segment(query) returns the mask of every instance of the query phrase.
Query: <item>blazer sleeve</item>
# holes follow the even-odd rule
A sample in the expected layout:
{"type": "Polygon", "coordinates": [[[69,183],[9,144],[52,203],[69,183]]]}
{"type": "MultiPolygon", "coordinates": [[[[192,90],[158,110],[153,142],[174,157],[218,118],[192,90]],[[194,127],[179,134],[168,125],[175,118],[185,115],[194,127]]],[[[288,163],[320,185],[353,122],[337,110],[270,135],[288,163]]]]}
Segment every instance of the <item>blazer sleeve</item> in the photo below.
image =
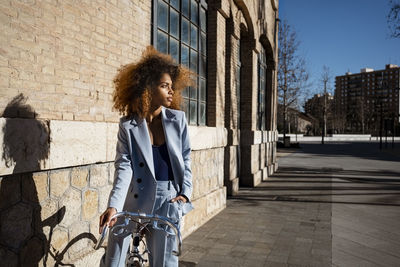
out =
{"type": "Polygon", "coordinates": [[[191,149],[188,131],[187,121],[186,120],[185,113],[182,112],[183,116],[181,123],[181,127],[182,131],[181,133],[182,147],[182,154],[184,165],[184,175],[183,179],[182,188],[180,194],[186,196],[190,202],[193,189],[192,180],[191,163],[191,159],[190,155],[191,153],[191,149]]]}
{"type": "Polygon", "coordinates": [[[114,207],[118,212],[122,211],[132,177],[133,172],[132,167],[130,154],[129,149],[126,131],[122,125],[122,120],[119,125],[118,137],[116,149],[116,156],[114,164],[115,166],[114,181],[112,191],[111,189],[108,205],[108,207],[114,207]]]}

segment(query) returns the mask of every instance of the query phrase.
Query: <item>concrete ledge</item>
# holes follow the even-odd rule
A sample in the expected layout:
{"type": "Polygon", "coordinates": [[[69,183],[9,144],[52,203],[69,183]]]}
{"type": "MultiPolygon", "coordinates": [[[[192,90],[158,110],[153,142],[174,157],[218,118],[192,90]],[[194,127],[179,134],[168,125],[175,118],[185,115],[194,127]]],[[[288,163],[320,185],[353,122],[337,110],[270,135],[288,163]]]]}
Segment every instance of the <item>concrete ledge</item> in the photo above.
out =
{"type": "Polygon", "coordinates": [[[208,127],[188,126],[189,133],[192,150],[199,150],[219,147],[223,147],[227,145],[227,129],[218,127],[208,127]]]}
{"type": "Polygon", "coordinates": [[[240,134],[241,136],[241,141],[242,145],[252,145],[270,142],[273,142],[277,140],[277,132],[275,131],[259,131],[245,130],[241,130],[240,134]]]}

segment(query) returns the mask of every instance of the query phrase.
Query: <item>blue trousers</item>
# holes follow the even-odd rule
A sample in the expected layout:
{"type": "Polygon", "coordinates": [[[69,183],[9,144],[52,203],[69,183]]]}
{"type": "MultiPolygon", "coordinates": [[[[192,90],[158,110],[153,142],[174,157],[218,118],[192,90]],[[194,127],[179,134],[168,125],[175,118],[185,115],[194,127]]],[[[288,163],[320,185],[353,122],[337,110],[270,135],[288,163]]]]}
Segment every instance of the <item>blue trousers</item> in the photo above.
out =
{"type": "MultiPolygon", "coordinates": [[[[162,229],[172,232],[171,229],[166,229],[161,226],[154,225],[146,230],[146,242],[150,253],[149,258],[150,267],[178,267],[178,257],[172,254],[172,250],[176,250],[176,235],[168,234],[162,229]]],[[[182,204],[177,202],[171,203],[170,200],[178,195],[172,181],[157,181],[157,186],[156,197],[154,207],[154,214],[156,214],[167,217],[179,223],[182,216],[182,204]]],[[[109,234],[106,252],[100,263],[100,267],[124,267],[127,253],[131,239],[131,235],[127,234],[116,236],[110,232],[109,234]]],[[[133,228],[135,225],[129,225],[133,228]]],[[[122,222],[117,222],[117,224],[122,222]]]]}

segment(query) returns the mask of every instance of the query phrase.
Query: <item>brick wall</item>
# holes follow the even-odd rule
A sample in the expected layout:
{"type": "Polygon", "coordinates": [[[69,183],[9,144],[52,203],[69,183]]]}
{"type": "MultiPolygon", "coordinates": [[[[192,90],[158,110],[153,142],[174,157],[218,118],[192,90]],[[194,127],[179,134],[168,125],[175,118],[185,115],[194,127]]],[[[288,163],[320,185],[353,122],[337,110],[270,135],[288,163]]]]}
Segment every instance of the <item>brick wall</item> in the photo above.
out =
{"type": "Polygon", "coordinates": [[[208,24],[214,26],[208,28],[208,38],[207,43],[208,47],[208,54],[207,71],[208,75],[207,84],[208,88],[213,88],[213,90],[208,90],[207,101],[207,106],[208,110],[207,115],[207,122],[209,126],[220,127],[224,127],[224,117],[225,87],[224,89],[225,81],[225,25],[225,19],[222,13],[217,8],[217,7],[210,4],[208,12],[208,24]]]}
{"type": "Polygon", "coordinates": [[[150,33],[151,1],[142,0],[134,1],[121,1],[113,0],[100,2],[90,1],[0,1],[0,16],[2,37],[0,41],[1,45],[0,56],[0,113],[15,96],[21,93],[28,97],[28,102],[35,110],[39,118],[63,120],[94,121],[117,121],[119,116],[111,110],[111,97],[113,89],[112,81],[117,69],[120,65],[134,61],[141,55],[141,51],[150,43],[150,33]]]}

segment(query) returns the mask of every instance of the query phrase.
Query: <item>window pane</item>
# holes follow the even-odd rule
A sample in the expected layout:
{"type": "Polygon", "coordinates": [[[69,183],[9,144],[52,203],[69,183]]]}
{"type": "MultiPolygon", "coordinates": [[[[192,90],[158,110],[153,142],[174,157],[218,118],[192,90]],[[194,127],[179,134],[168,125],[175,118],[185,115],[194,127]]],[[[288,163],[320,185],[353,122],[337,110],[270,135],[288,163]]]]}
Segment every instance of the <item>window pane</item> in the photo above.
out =
{"type": "Polygon", "coordinates": [[[190,114],[190,120],[189,118],[190,124],[196,124],[197,122],[197,101],[190,101],[190,108],[189,112],[190,114]]]}
{"type": "Polygon", "coordinates": [[[206,53],[206,48],[207,50],[206,43],[206,34],[202,33],[201,34],[201,38],[200,43],[201,41],[200,47],[202,54],[205,55],[206,53]]]}
{"type": "Polygon", "coordinates": [[[176,62],[179,62],[179,44],[177,40],[171,37],[170,38],[170,55],[174,58],[176,62]]]}
{"type": "Polygon", "coordinates": [[[200,56],[200,68],[199,75],[202,77],[206,77],[206,57],[202,56],[200,56]]]}
{"type": "Polygon", "coordinates": [[[196,49],[197,49],[197,42],[198,36],[197,27],[193,24],[191,24],[191,34],[190,32],[191,40],[191,46],[196,49]]]}
{"type": "Polygon", "coordinates": [[[187,97],[188,99],[189,95],[189,87],[187,87],[182,90],[182,95],[183,97],[187,97]]]}
{"type": "Polygon", "coordinates": [[[167,35],[160,30],[158,30],[157,37],[157,50],[163,53],[168,53],[168,39],[167,35]]]}
{"type": "Polygon", "coordinates": [[[189,44],[189,21],[186,19],[182,18],[181,33],[181,40],[187,44],[189,44]]]}
{"type": "Polygon", "coordinates": [[[191,0],[191,21],[197,24],[198,24],[198,5],[196,1],[197,0],[191,0]]]}
{"type": "Polygon", "coordinates": [[[164,1],[160,0],[158,2],[158,13],[157,11],[158,17],[157,15],[158,23],[158,27],[166,31],[168,31],[168,7],[166,3],[164,1]]]}
{"type": "Polygon", "coordinates": [[[201,101],[205,101],[206,99],[206,80],[201,78],[200,79],[200,84],[199,89],[200,99],[201,101]]]}
{"type": "Polygon", "coordinates": [[[179,38],[179,16],[178,12],[177,12],[172,9],[170,9],[170,34],[177,38],[179,38]]]}
{"type": "Polygon", "coordinates": [[[181,11],[183,14],[184,15],[188,18],[189,18],[189,0],[182,0],[182,9],[181,11]]]}
{"type": "Polygon", "coordinates": [[[206,123],[206,104],[204,103],[200,103],[199,118],[199,124],[201,125],[205,125],[206,123]]]}
{"type": "Polygon", "coordinates": [[[181,64],[186,65],[184,66],[189,67],[189,48],[187,46],[183,45],[181,47],[181,64]]]}
{"type": "Polygon", "coordinates": [[[241,52],[240,47],[240,41],[239,39],[237,43],[238,47],[237,60],[237,61],[240,65],[240,50],[241,52]]]}
{"type": "Polygon", "coordinates": [[[178,10],[179,10],[179,0],[170,0],[170,4],[178,10]]]}
{"type": "Polygon", "coordinates": [[[190,87],[190,98],[194,100],[197,100],[197,86],[195,87],[190,87]]]}
{"type": "Polygon", "coordinates": [[[197,57],[197,52],[191,49],[190,52],[190,69],[196,73],[197,73],[198,66],[197,57]]]}
{"type": "Polygon", "coordinates": [[[186,114],[187,119],[189,120],[189,100],[187,99],[183,99],[182,106],[182,112],[183,110],[186,114]]]}
{"type": "Polygon", "coordinates": [[[206,12],[202,7],[200,10],[200,21],[201,29],[204,31],[206,31],[206,12]]]}

